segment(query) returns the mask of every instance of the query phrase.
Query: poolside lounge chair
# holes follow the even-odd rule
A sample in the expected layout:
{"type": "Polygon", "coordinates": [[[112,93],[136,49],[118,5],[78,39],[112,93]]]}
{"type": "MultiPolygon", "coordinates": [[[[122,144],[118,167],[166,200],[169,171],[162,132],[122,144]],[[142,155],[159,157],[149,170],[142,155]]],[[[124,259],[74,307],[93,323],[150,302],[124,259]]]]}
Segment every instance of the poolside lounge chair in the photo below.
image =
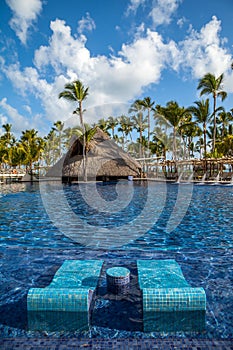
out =
{"type": "Polygon", "coordinates": [[[144,330],[149,331],[153,328],[157,329],[161,326],[161,322],[158,322],[158,319],[168,319],[172,317],[183,319],[184,313],[190,320],[184,324],[186,327],[189,322],[189,327],[193,325],[197,328],[203,327],[203,318],[205,314],[206,306],[206,295],[204,289],[191,287],[185,279],[183,275],[180,267],[175,260],[137,260],[139,286],[142,291],[143,303],[143,308],[144,330]],[[194,316],[198,322],[193,322],[193,316],[194,316]],[[153,321],[157,321],[157,325],[153,326],[153,321]]]}
{"type": "Polygon", "coordinates": [[[78,326],[87,326],[89,321],[89,312],[93,295],[96,289],[103,262],[102,260],[66,260],[56,273],[50,285],[44,288],[30,288],[27,297],[27,308],[29,316],[29,329],[40,329],[46,326],[37,321],[42,318],[43,321],[50,322],[49,330],[51,330],[51,326],[57,320],[66,319],[72,318],[81,321],[75,325],[78,326]],[[73,313],[78,313],[75,318],[73,313]]]}

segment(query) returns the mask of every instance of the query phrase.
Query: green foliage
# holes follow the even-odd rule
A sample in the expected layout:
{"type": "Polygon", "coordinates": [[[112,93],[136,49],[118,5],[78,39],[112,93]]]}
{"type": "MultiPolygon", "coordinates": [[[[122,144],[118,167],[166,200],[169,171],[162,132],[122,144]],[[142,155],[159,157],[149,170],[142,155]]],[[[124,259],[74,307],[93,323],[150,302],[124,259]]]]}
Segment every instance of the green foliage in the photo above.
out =
{"type": "Polygon", "coordinates": [[[101,116],[97,123],[91,127],[84,123],[83,116],[84,112],[82,104],[88,96],[89,88],[84,86],[79,79],[65,85],[58,97],[73,103],[77,103],[77,107],[73,113],[79,115],[79,126],[64,128],[64,123],[60,121],[55,122],[48,134],[43,139],[38,136],[38,132],[34,129],[23,131],[18,141],[12,132],[12,124],[6,124],[2,125],[3,132],[0,138],[0,161],[3,167],[19,166],[23,165],[31,169],[37,161],[48,167],[54,165],[69,149],[75,139],[79,136],[84,145],[83,150],[83,158],[87,157],[90,143],[98,127],[114,139],[117,144],[137,158],[146,157],[151,154],[160,157],[165,157],[172,152],[174,160],[180,157],[186,158],[195,156],[196,151],[200,153],[200,157],[220,157],[233,155],[233,108],[227,112],[222,106],[216,107],[217,97],[224,101],[227,95],[223,88],[224,74],[217,77],[208,72],[199,82],[197,89],[200,90],[200,95],[212,95],[214,103],[212,112],[210,112],[210,104],[209,99],[195,101],[193,105],[188,108],[182,107],[175,101],[169,101],[165,106],[155,105],[150,97],[135,100],[131,105],[128,111],[129,115],[122,115],[118,117],[110,116],[101,116]],[[154,120],[153,130],[151,131],[150,113],[153,112],[154,120]],[[210,142],[213,146],[210,151],[210,142]],[[181,151],[179,155],[177,149],[181,151]]]}

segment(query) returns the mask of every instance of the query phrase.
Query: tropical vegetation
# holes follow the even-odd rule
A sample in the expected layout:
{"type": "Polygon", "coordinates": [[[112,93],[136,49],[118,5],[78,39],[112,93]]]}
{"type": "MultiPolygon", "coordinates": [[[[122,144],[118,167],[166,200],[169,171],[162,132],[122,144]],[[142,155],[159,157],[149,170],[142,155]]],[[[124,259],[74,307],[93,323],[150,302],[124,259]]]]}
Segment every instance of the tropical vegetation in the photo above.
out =
{"type": "Polygon", "coordinates": [[[83,104],[89,94],[89,87],[85,87],[81,81],[77,80],[66,84],[58,97],[74,103],[74,112],[78,117],[77,126],[66,128],[63,122],[59,120],[53,124],[48,134],[43,137],[39,136],[37,131],[33,129],[23,131],[18,140],[13,133],[11,124],[2,124],[2,133],[0,137],[0,163],[2,169],[13,168],[24,168],[29,171],[39,165],[47,168],[55,164],[70,147],[74,137],[80,137],[83,148],[83,175],[86,179],[85,169],[86,159],[88,155],[88,143],[95,132],[97,126],[105,132],[121,147],[135,158],[142,159],[153,157],[157,157],[165,159],[169,158],[174,160],[183,159],[190,159],[197,157],[206,159],[212,157],[216,158],[233,156],[233,108],[225,110],[225,106],[216,101],[220,100],[223,103],[227,96],[223,86],[224,74],[216,78],[214,74],[209,73],[199,80],[197,88],[200,92],[200,99],[195,101],[189,107],[180,106],[177,101],[171,100],[163,106],[157,104],[148,96],[134,101],[125,115],[111,116],[102,116],[93,126],[85,123],[83,104]],[[213,99],[203,99],[205,95],[211,95],[213,99]]]}

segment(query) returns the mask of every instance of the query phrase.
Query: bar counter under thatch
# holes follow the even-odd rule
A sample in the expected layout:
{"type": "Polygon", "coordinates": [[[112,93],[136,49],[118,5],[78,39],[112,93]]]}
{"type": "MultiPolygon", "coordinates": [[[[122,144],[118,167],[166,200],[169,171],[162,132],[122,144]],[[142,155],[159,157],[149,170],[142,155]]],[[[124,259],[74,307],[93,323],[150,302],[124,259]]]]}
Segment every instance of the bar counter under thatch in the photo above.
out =
{"type": "MultiPolygon", "coordinates": [[[[130,176],[137,178],[141,176],[141,166],[138,162],[125,152],[105,133],[101,129],[97,128],[93,138],[87,144],[86,168],[87,180],[103,181],[127,178],[130,176]]],[[[63,182],[68,182],[77,181],[83,179],[83,146],[81,138],[77,138],[73,143],[66,155],[63,156],[47,173],[47,177],[57,177],[62,178],[63,182]]]]}

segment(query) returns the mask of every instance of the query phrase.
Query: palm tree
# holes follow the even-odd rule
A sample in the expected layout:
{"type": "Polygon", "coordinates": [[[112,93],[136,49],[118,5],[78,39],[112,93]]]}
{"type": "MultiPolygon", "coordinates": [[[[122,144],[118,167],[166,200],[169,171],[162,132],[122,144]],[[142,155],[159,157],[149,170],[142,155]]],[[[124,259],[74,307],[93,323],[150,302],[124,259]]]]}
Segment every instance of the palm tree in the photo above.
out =
{"type": "Polygon", "coordinates": [[[155,127],[153,133],[153,141],[151,145],[152,153],[157,155],[158,157],[163,156],[165,161],[167,152],[170,148],[171,143],[171,139],[169,135],[160,127],[155,127]]]}
{"type": "Polygon", "coordinates": [[[200,136],[201,131],[200,128],[195,121],[192,121],[192,115],[187,115],[187,116],[184,121],[179,128],[179,131],[182,137],[184,144],[184,156],[185,158],[193,156],[193,141],[194,137],[199,136],[200,136]],[[186,153],[186,148],[188,152],[186,153]]]}
{"type": "Polygon", "coordinates": [[[9,145],[12,139],[11,128],[12,130],[12,124],[7,124],[9,123],[2,125],[2,128],[5,130],[4,137],[5,140],[9,145]]]}
{"type": "Polygon", "coordinates": [[[184,120],[184,119],[188,112],[188,110],[183,107],[180,107],[177,102],[173,101],[169,101],[166,105],[166,107],[162,107],[159,105],[156,106],[156,111],[159,115],[164,117],[167,122],[173,127],[173,158],[176,163],[177,157],[177,133],[178,129],[181,125],[184,120]]]}
{"type": "Polygon", "coordinates": [[[202,89],[200,93],[200,96],[207,94],[207,95],[212,94],[213,98],[213,109],[214,123],[213,134],[212,147],[212,151],[213,153],[215,149],[216,135],[216,105],[217,97],[221,97],[222,102],[227,96],[226,92],[222,90],[222,84],[224,76],[224,74],[222,74],[218,77],[216,78],[213,74],[209,73],[206,73],[203,78],[199,80],[199,83],[197,89],[202,89]]]}
{"type": "Polygon", "coordinates": [[[141,104],[145,110],[147,110],[148,127],[148,157],[150,153],[150,147],[149,149],[150,145],[150,113],[152,109],[155,102],[152,102],[150,97],[145,97],[144,99],[140,101],[141,104]]]}
{"type": "Polygon", "coordinates": [[[142,140],[143,132],[147,127],[146,121],[143,117],[143,107],[140,100],[136,100],[131,106],[129,110],[129,113],[134,112],[137,114],[132,117],[132,119],[134,128],[139,132],[139,158],[143,157],[142,156],[142,140]]]}
{"type": "Polygon", "coordinates": [[[204,140],[204,158],[206,158],[207,152],[207,137],[206,139],[207,131],[207,125],[210,120],[211,117],[209,107],[209,99],[204,100],[196,101],[194,102],[196,106],[192,106],[188,108],[190,112],[194,115],[195,119],[198,124],[202,124],[204,140]]]}
{"type": "Polygon", "coordinates": [[[202,137],[198,137],[200,138],[196,141],[195,146],[194,148],[196,149],[194,150],[200,154],[200,161],[202,158],[202,150],[204,146],[204,141],[202,137]]]}
{"type": "Polygon", "coordinates": [[[13,134],[11,133],[12,125],[13,124],[6,124],[2,125],[2,127],[5,131],[5,132],[1,137],[1,146],[2,144],[1,151],[1,155],[2,161],[6,164],[10,164],[8,165],[12,166],[13,152],[13,151],[12,147],[15,146],[16,140],[13,134]]]}
{"type": "Polygon", "coordinates": [[[87,124],[85,124],[86,136],[85,134],[86,144],[86,158],[88,154],[88,153],[90,150],[90,143],[91,141],[95,135],[97,131],[97,125],[96,127],[92,127],[87,124]]]}
{"type": "Polygon", "coordinates": [[[97,125],[98,127],[106,133],[108,133],[108,121],[103,118],[102,118],[98,120],[97,125]]]}
{"type": "Polygon", "coordinates": [[[62,121],[58,121],[54,123],[55,131],[59,132],[58,133],[57,139],[58,147],[58,157],[60,158],[62,154],[62,132],[64,127],[64,123],[60,122],[62,121]]]}
{"type": "Polygon", "coordinates": [[[34,162],[38,161],[41,155],[43,148],[44,144],[44,140],[40,137],[37,136],[38,131],[31,129],[32,130],[27,130],[22,132],[22,135],[19,143],[18,148],[24,155],[24,158],[23,163],[28,167],[31,174],[32,176],[32,167],[34,162]]]}
{"type": "Polygon", "coordinates": [[[221,139],[223,140],[224,137],[227,136],[227,127],[228,127],[230,123],[233,119],[231,112],[226,112],[224,108],[223,108],[221,112],[219,114],[218,112],[217,125],[218,123],[222,125],[221,134],[221,139]]]}
{"type": "Polygon", "coordinates": [[[107,121],[108,125],[107,127],[108,131],[110,128],[112,132],[112,137],[114,140],[115,132],[115,128],[118,124],[118,122],[117,118],[115,118],[111,116],[110,116],[107,121]]]}
{"type": "Polygon", "coordinates": [[[63,98],[69,101],[74,102],[78,102],[78,107],[74,110],[73,114],[78,114],[80,119],[80,124],[83,130],[83,136],[84,134],[83,141],[83,173],[84,181],[87,181],[86,170],[85,145],[86,147],[85,136],[85,127],[83,118],[83,114],[84,110],[83,111],[82,105],[83,101],[87,98],[88,94],[88,91],[89,87],[85,88],[81,81],[80,80],[76,80],[71,83],[67,83],[65,86],[65,90],[63,91],[59,94],[59,98],[63,98]]]}
{"type": "Polygon", "coordinates": [[[125,145],[127,142],[127,137],[129,134],[131,139],[132,139],[131,134],[133,127],[133,125],[129,117],[127,117],[124,115],[123,115],[118,118],[119,125],[118,132],[121,132],[123,138],[122,147],[124,151],[125,145]]]}

